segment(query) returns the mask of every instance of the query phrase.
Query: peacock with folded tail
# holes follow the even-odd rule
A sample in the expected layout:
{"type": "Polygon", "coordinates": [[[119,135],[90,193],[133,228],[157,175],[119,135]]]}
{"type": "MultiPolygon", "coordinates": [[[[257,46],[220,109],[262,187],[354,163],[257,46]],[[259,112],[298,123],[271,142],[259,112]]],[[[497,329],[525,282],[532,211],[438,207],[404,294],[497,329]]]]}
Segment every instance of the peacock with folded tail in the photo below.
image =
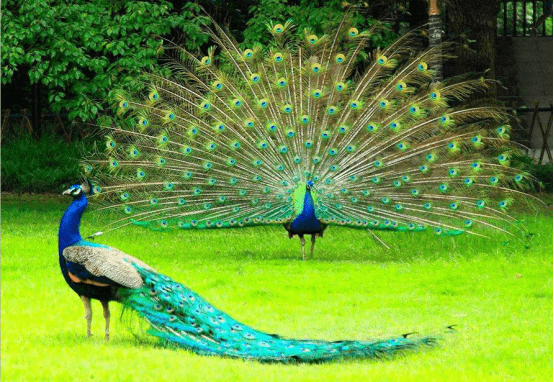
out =
{"type": "Polygon", "coordinates": [[[273,36],[272,44],[242,49],[217,23],[207,29],[221,53],[216,58],[214,46],[201,59],[181,49],[182,59],[171,66],[172,75],[146,74],[142,91],[114,91],[118,122],[111,117],[103,122],[107,138],[105,152],[87,160],[84,167],[106,209],[120,210],[123,216],[111,222],[111,230],[129,224],[155,229],[211,229],[283,224],[290,237],[299,235],[305,260],[304,235],[312,235],[311,257],[315,242],[328,226],[337,225],[360,229],[405,232],[432,230],[438,235],[458,235],[462,233],[485,236],[493,229],[512,235],[511,228],[521,229],[507,210],[515,194],[522,193],[529,183],[529,175],[509,164],[517,148],[510,141],[507,113],[492,100],[475,100],[475,94],[486,90],[493,81],[468,75],[433,83],[433,65],[450,57],[448,43],[417,52],[413,47],[419,31],[401,36],[387,48],[371,48],[372,36],[379,32],[378,24],[366,32],[349,25],[347,16],[333,34],[318,36],[307,29],[299,39],[292,22],[267,25],[273,36]]]}
{"type": "Polygon", "coordinates": [[[151,325],[150,333],[172,343],[202,355],[214,355],[257,360],[265,362],[319,362],[347,358],[373,358],[396,353],[400,351],[434,344],[436,337],[409,338],[407,334],[396,338],[371,341],[346,341],[294,340],[258,331],[237,321],[214,307],[190,289],[166,276],[160,274],[143,262],[112,247],[84,240],[79,233],[80,221],[88,203],[86,194],[90,192],[91,186],[86,183],[82,185],[74,185],[63,193],[73,196],[73,201],[62,217],[59,230],[59,260],[62,273],[67,283],[83,300],[87,325],[87,335],[91,336],[91,323],[92,319],[91,298],[102,301],[106,323],[105,339],[109,339],[109,301],[116,300],[135,311],[151,325]]]}

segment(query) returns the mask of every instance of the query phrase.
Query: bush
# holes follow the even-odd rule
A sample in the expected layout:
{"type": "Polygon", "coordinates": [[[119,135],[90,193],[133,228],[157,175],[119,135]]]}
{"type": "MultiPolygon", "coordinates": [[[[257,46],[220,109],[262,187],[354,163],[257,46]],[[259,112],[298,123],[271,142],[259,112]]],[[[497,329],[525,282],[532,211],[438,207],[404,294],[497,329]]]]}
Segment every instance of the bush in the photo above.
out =
{"type": "Polygon", "coordinates": [[[525,156],[521,156],[514,158],[514,165],[521,165],[524,170],[539,180],[544,191],[552,193],[553,185],[553,165],[552,163],[541,165],[536,164],[532,158],[525,156]]]}
{"type": "Polygon", "coordinates": [[[77,182],[82,178],[82,171],[79,164],[82,154],[92,147],[91,143],[85,142],[76,142],[69,144],[57,137],[47,135],[38,140],[27,135],[3,142],[2,149],[1,180],[2,191],[25,192],[57,192],[68,186],[77,182]]]}

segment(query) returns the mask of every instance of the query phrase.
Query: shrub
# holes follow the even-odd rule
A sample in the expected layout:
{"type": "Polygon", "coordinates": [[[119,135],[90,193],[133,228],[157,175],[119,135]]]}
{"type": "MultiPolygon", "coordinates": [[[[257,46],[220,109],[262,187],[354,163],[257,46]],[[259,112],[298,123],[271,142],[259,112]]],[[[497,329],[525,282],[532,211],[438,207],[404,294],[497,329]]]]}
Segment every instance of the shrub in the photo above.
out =
{"type": "Polygon", "coordinates": [[[84,152],[91,148],[92,144],[88,142],[76,142],[69,144],[57,137],[46,135],[37,140],[27,135],[2,143],[1,183],[3,191],[21,192],[56,192],[78,181],[82,176],[82,171],[79,165],[80,160],[84,152]]]}
{"type": "Polygon", "coordinates": [[[546,192],[552,192],[553,184],[553,165],[552,163],[541,165],[536,164],[532,158],[525,156],[519,156],[515,157],[513,161],[515,165],[520,165],[526,171],[539,180],[539,181],[546,192]]]}

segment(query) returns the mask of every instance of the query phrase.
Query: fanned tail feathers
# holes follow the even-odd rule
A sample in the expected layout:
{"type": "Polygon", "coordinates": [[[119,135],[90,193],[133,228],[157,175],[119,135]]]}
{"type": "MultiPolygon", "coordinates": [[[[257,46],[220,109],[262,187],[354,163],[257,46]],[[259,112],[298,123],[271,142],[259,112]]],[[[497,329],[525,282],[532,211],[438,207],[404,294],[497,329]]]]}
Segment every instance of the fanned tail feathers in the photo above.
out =
{"type": "Polygon", "coordinates": [[[376,358],[394,354],[407,349],[413,349],[425,345],[432,345],[436,341],[435,337],[408,338],[408,335],[387,339],[371,341],[329,341],[285,339],[278,336],[258,331],[239,322],[215,308],[191,290],[167,277],[141,267],[134,265],[144,280],[144,287],[137,289],[120,289],[119,293],[124,305],[134,310],[148,321],[152,328],[149,333],[201,355],[214,355],[258,360],[264,362],[321,362],[344,358],[376,358]]]}
{"type": "Polygon", "coordinates": [[[107,208],[123,211],[122,219],[111,223],[115,228],[132,222],[155,229],[241,227],[247,225],[288,223],[297,215],[295,190],[310,181],[314,183],[316,216],[324,224],[346,225],[353,228],[417,231],[432,227],[437,234],[453,235],[465,232],[481,234],[490,228],[506,232],[516,221],[505,211],[515,194],[524,189],[528,174],[510,166],[510,159],[517,150],[509,142],[509,129],[505,112],[491,101],[483,100],[478,105],[466,102],[471,95],[488,86],[488,80],[461,78],[432,84],[432,64],[447,57],[447,45],[417,53],[410,47],[415,33],[404,35],[385,50],[375,49],[366,61],[363,73],[355,73],[376,30],[361,32],[344,21],[334,35],[318,36],[307,30],[300,42],[290,36],[292,23],[269,25],[275,39],[269,47],[254,46],[242,50],[217,24],[211,34],[222,54],[217,65],[214,48],[202,59],[184,51],[185,60],[172,66],[173,72],[171,79],[149,74],[145,94],[116,93],[117,112],[127,123],[106,122],[107,152],[103,158],[93,158],[84,165],[107,208]]]}

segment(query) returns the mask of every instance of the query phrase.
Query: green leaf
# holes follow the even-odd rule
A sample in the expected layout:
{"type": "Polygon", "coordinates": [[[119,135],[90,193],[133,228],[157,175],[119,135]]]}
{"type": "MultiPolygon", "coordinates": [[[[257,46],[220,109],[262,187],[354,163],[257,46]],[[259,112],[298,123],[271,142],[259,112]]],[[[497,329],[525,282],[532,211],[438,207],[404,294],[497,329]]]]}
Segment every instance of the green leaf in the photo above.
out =
{"type": "Polygon", "coordinates": [[[209,40],[199,26],[209,21],[207,17],[198,15],[201,7],[193,3],[186,3],[181,10],[173,10],[172,4],[163,0],[154,0],[150,2],[135,1],[103,3],[78,0],[73,2],[30,0],[23,2],[8,2],[2,3],[2,52],[2,85],[12,81],[14,71],[22,64],[29,65],[27,73],[30,83],[41,82],[45,88],[50,109],[60,110],[64,108],[70,110],[69,118],[89,119],[104,108],[102,104],[107,93],[114,88],[137,86],[141,83],[137,79],[142,71],[149,70],[156,72],[164,71],[157,61],[163,51],[159,38],[167,37],[174,27],[184,34],[187,49],[198,50],[201,44],[209,40]],[[84,94],[90,94],[101,101],[85,101],[84,94]]]}

